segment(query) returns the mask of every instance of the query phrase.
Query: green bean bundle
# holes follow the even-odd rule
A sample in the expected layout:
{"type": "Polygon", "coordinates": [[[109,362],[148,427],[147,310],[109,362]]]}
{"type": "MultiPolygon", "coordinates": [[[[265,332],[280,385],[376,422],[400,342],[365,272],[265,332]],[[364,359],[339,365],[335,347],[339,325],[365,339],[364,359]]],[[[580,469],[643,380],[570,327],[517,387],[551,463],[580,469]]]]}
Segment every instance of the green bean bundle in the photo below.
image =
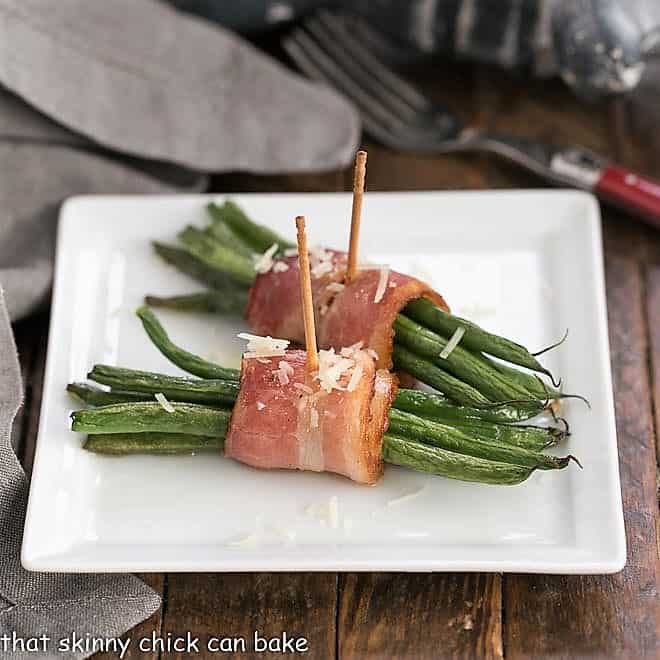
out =
{"type": "MultiPolygon", "coordinates": [[[[146,454],[179,454],[222,450],[231,410],[239,391],[239,372],[223,368],[175,345],[150,310],[141,307],[138,314],[155,346],[184,370],[205,376],[201,378],[180,377],[99,364],[91,369],[87,378],[110,388],[104,389],[86,384],[72,383],[66,388],[77,398],[94,407],[72,412],[72,431],[89,434],[82,447],[89,451],[107,455],[146,454]]],[[[536,469],[547,470],[564,469],[572,457],[558,457],[545,453],[544,449],[562,440],[567,434],[559,429],[515,425],[510,422],[529,420],[538,409],[523,409],[506,405],[485,409],[453,405],[447,398],[402,388],[398,393],[389,412],[389,429],[383,439],[383,461],[450,478],[492,484],[513,484],[522,482],[536,469]]]]}
{"type": "MultiPolygon", "coordinates": [[[[395,339],[393,358],[395,367],[446,395],[456,404],[474,406],[510,402],[525,409],[565,396],[554,384],[553,376],[524,346],[486,331],[473,323],[442,310],[429,300],[419,299],[409,303],[394,323],[395,339]],[[463,332],[459,344],[449,348],[456,331],[463,332]],[[542,381],[537,374],[549,376],[552,386],[542,381]],[[531,371],[521,371],[518,366],[531,371]]],[[[147,296],[148,304],[184,311],[197,311],[240,315],[248,302],[246,289],[257,275],[248,256],[271,249],[279,256],[294,245],[268,228],[253,222],[234,202],[228,201],[221,205],[209,204],[208,209],[212,222],[204,231],[188,226],[179,235],[183,248],[156,244],[156,251],[170,263],[208,286],[210,290],[183,296],[165,297],[147,296]]]]}

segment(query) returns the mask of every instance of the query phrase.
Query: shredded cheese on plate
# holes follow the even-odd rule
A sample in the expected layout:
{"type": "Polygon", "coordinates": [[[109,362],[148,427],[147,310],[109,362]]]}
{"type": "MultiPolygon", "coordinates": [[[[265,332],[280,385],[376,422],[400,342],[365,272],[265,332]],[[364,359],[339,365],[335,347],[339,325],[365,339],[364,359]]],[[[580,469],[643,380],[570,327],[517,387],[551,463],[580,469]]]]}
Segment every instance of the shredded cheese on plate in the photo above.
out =
{"type": "Polygon", "coordinates": [[[447,344],[441,352],[439,357],[443,359],[447,359],[458,345],[463,337],[465,333],[465,327],[459,326],[455,331],[450,339],[447,344]]]}
{"type": "Polygon", "coordinates": [[[163,409],[169,413],[175,412],[175,408],[172,405],[167,399],[163,393],[156,393],[154,396],[163,409]]]}
{"type": "Polygon", "coordinates": [[[248,341],[247,352],[243,354],[245,358],[263,358],[285,356],[286,350],[290,343],[288,340],[280,339],[276,339],[269,336],[264,337],[247,333],[239,333],[237,336],[241,339],[248,341]]]}
{"type": "Polygon", "coordinates": [[[385,266],[380,269],[379,274],[379,278],[374,298],[374,303],[379,303],[383,299],[387,286],[390,271],[389,267],[385,266]]]}
{"type": "Polygon", "coordinates": [[[273,266],[274,263],[273,258],[278,249],[278,245],[277,242],[268,248],[263,254],[254,256],[254,267],[257,273],[264,274],[269,272],[273,266]]]}

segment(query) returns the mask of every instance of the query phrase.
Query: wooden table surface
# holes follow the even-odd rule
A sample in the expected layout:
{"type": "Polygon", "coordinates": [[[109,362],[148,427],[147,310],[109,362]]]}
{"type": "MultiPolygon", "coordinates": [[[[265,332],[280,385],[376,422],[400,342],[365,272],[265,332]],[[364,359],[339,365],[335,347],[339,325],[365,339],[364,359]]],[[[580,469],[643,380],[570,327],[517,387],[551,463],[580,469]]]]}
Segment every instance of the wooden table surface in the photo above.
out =
{"type": "MultiPolygon", "coordinates": [[[[573,576],[505,574],[324,573],[242,574],[150,574],[142,577],[164,597],[161,610],[131,633],[132,638],[150,634],[241,635],[251,638],[252,633],[304,635],[309,641],[308,657],[329,658],[558,657],[659,658],[658,633],[660,628],[657,473],[657,431],[660,427],[660,233],[617,211],[603,209],[607,292],[621,475],[629,560],[623,573],[607,576],[573,576]]],[[[592,107],[575,99],[560,83],[517,81],[491,69],[439,64],[432,75],[418,74],[418,82],[475,126],[589,147],[624,164],[660,178],[660,135],[644,135],[626,101],[592,107]]],[[[541,187],[541,182],[488,156],[442,156],[430,158],[398,153],[366,141],[369,152],[368,189],[373,190],[467,189],[541,187]]],[[[30,471],[38,422],[48,322],[47,311],[14,326],[27,390],[26,405],[14,429],[23,462],[30,471]]],[[[262,177],[232,174],[213,178],[213,191],[349,191],[351,172],[344,170],[318,175],[262,177]]],[[[134,649],[129,658],[154,657],[158,654],[141,655],[134,649]]]]}

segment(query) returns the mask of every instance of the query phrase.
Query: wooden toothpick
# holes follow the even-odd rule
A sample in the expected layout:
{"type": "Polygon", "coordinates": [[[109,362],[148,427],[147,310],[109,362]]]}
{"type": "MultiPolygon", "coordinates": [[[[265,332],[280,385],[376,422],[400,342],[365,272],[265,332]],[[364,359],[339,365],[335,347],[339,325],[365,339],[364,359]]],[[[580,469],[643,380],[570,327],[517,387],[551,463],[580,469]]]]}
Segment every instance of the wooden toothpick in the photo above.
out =
{"type": "Polygon", "coordinates": [[[319,370],[319,362],[316,337],[309,259],[304,215],[296,217],[298,254],[302,306],[303,310],[306,350],[307,354],[307,368],[309,372],[315,372],[319,370]]]}
{"type": "Polygon", "coordinates": [[[346,278],[349,282],[354,279],[357,271],[358,257],[359,235],[362,204],[365,182],[367,152],[362,150],[357,152],[355,162],[353,185],[353,194],[351,224],[348,258],[348,262],[346,278]]]}

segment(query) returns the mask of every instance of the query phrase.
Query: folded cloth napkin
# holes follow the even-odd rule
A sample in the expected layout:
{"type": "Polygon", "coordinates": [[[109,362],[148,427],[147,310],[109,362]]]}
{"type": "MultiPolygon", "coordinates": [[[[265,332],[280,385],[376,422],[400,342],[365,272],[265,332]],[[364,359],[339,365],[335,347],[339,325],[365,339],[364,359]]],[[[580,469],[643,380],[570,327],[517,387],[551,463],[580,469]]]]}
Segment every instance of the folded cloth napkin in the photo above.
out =
{"type": "MultiPolygon", "coordinates": [[[[19,559],[28,489],[27,479],[10,445],[11,426],[22,399],[22,386],[16,351],[2,293],[0,288],[0,570],[0,635],[8,635],[11,641],[4,647],[0,644],[0,656],[15,658],[56,657],[57,640],[69,637],[73,631],[83,637],[88,633],[98,637],[114,638],[153,613],[160,605],[160,597],[137,578],[130,575],[76,575],[29,573],[22,568],[19,559]],[[46,633],[52,640],[46,653],[32,653],[21,649],[20,644],[12,649],[13,637],[24,640],[46,633]]],[[[85,653],[67,653],[66,657],[85,657],[85,653]]]]}
{"type": "Polygon", "coordinates": [[[232,33],[177,10],[157,0],[113,0],[109,2],[88,2],[84,0],[0,0],[0,82],[49,116],[98,143],[124,153],[173,162],[204,171],[237,170],[264,172],[330,170],[349,163],[359,136],[359,122],[355,112],[344,99],[327,88],[303,80],[232,33]]]}
{"type": "MultiPolygon", "coordinates": [[[[156,0],[115,0],[101,3],[82,0],[0,0],[0,275],[0,656],[4,656],[3,634],[25,638],[44,633],[55,639],[75,633],[114,638],[148,616],[159,606],[159,596],[133,576],[50,575],[26,572],[20,565],[20,549],[29,485],[9,442],[12,423],[21,402],[22,385],[10,323],[30,313],[48,297],[51,283],[55,230],[59,204],[69,195],[91,193],[154,193],[203,190],[206,171],[241,170],[268,172],[333,169],[349,163],[360,135],[356,112],[332,91],[302,80],[230,33],[183,14],[156,0]]],[[[56,656],[53,648],[46,655],[29,653],[30,658],[56,656]]],[[[84,657],[86,653],[67,653],[65,657],[84,657]]]]}

